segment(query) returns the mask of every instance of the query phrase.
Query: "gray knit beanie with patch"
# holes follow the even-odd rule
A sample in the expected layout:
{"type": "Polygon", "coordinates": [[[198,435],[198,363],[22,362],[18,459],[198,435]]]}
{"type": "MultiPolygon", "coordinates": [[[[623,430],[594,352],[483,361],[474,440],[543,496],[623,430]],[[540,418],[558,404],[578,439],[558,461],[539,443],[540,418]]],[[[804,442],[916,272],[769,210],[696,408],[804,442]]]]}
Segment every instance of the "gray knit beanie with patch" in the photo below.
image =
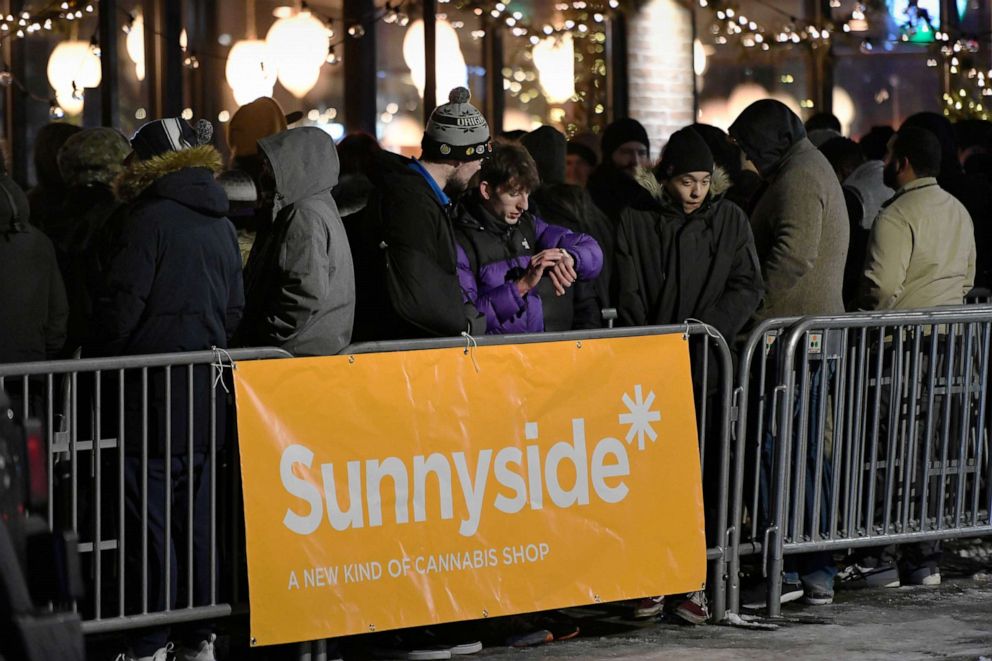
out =
{"type": "Polygon", "coordinates": [[[432,161],[454,160],[459,161],[470,161],[484,158],[492,153],[489,127],[484,117],[479,110],[469,103],[470,91],[463,87],[456,87],[449,93],[449,103],[438,106],[433,112],[427,124],[422,140],[423,160],[432,161]]]}

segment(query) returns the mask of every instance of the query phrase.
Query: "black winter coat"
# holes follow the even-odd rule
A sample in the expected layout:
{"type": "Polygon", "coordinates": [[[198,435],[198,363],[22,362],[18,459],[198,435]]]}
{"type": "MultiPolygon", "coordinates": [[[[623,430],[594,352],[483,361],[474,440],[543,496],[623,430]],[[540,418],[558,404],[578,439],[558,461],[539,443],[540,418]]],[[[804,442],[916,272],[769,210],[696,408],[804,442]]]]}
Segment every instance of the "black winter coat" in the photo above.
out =
{"type": "Polygon", "coordinates": [[[630,207],[623,213],[617,237],[616,272],[620,324],[631,326],[681,323],[688,319],[697,319],[714,326],[730,344],[759,305],[764,289],[749,222],[743,211],[734,204],[712,194],[698,210],[686,216],[680,204],[673,202],[657,185],[652,208],[630,207]]]}
{"type": "MultiPolygon", "coordinates": [[[[105,282],[94,304],[95,344],[84,348],[84,355],[109,356],[182,352],[225,348],[241,317],[244,304],[241,260],[234,227],[225,216],[229,202],[212,174],[221,168],[220,156],[213,148],[203,146],[132,164],[119,181],[118,196],[130,205],[125,209],[120,235],[113,240],[105,282]]],[[[171,418],[172,453],[186,453],[188,388],[183,370],[173,370],[171,385],[171,416],[166,406],[165,376],[159,369],[149,372],[149,452],[160,455],[165,452],[165,422],[171,418]]],[[[125,452],[138,453],[141,447],[141,387],[139,371],[130,370],[125,381],[125,452]]],[[[194,446],[202,451],[209,445],[210,366],[194,369],[194,446]]]]}
{"type": "Polygon", "coordinates": [[[55,357],[65,341],[68,311],[65,292],[51,240],[37,228],[28,224],[29,212],[27,199],[23,191],[7,175],[0,175],[0,364],[18,362],[41,361],[55,357]]]}
{"type": "Polygon", "coordinates": [[[373,191],[364,212],[353,215],[348,227],[356,274],[356,313],[353,342],[443,336],[457,336],[466,330],[475,335],[486,334],[485,318],[466,298],[458,282],[452,205],[444,206],[421,174],[410,167],[411,160],[384,153],[377,157],[373,191]]]}
{"type": "Polygon", "coordinates": [[[69,307],[68,335],[63,355],[70,356],[84,344],[88,344],[93,324],[93,295],[100,288],[102,274],[109,262],[110,242],[120,233],[121,207],[109,186],[99,183],[85,186],[71,187],[68,191],[63,215],[66,220],[66,235],[61,244],[55,246],[60,268],[64,279],[69,307]]]}

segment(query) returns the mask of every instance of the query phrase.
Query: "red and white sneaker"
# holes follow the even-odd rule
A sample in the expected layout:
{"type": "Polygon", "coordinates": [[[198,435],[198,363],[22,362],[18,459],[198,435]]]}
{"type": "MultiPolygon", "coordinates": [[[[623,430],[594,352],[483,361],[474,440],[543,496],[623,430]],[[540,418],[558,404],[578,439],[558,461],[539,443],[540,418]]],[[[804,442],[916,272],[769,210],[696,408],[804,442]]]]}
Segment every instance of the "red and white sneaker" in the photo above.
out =
{"type": "Polygon", "coordinates": [[[633,619],[647,619],[655,616],[661,613],[664,607],[664,596],[655,596],[631,600],[624,602],[624,605],[630,609],[630,617],[633,619]]]}
{"type": "Polygon", "coordinates": [[[690,624],[697,625],[704,624],[709,618],[709,614],[707,604],[707,599],[704,591],[696,591],[687,595],[674,609],[674,614],[690,624]]]}

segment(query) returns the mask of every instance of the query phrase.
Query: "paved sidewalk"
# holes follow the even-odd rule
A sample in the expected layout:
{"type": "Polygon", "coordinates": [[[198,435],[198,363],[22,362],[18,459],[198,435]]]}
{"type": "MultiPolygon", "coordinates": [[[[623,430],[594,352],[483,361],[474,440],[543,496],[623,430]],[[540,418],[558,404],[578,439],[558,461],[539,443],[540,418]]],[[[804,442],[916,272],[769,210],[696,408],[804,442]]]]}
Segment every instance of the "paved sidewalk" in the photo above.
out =
{"type": "Polygon", "coordinates": [[[714,625],[694,627],[665,622],[647,624],[621,633],[589,637],[598,628],[609,628],[611,619],[583,620],[584,636],[578,639],[525,651],[489,648],[476,658],[528,660],[550,658],[611,659],[789,660],[806,659],[840,660],[853,659],[992,659],[992,574],[980,574],[975,578],[953,578],[937,588],[911,587],[840,592],[833,605],[821,607],[786,605],[783,619],[773,631],[714,625]]]}
{"type": "Polygon", "coordinates": [[[529,650],[487,648],[475,659],[527,661],[539,659],[667,659],[793,661],[804,660],[845,661],[849,659],[911,660],[930,659],[992,660],[992,540],[972,540],[947,543],[942,566],[943,584],[937,588],[911,587],[838,591],[833,605],[814,607],[794,603],[783,606],[783,618],[776,622],[758,619],[754,623],[769,627],[764,629],[719,625],[691,626],[665,620],[639,624],[623,621],[603,610],[574,609],[583,633],[580,638],[529,650]]]}

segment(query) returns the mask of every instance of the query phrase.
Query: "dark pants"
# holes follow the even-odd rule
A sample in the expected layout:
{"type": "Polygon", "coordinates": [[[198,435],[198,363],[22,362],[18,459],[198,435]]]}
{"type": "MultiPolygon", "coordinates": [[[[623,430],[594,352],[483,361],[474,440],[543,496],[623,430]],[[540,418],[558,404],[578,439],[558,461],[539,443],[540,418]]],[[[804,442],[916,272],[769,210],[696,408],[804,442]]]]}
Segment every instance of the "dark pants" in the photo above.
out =
{"type": "MultiPolygon", "coordinates": [[[[802,503],[793,503],[785,519],[786,531],[792,531],[798,509],[802,507],[804,524],[797,534],[811,537],[828,532],[832,481],[832,446],[830,439],[833,429],[828,422],[832,415],[829,382],[834,376],[836,369],[834,362],[810,361],[809,366],[809,388],[803,392],[799,383],[793,406],[793,439],[792,465],[786,467],[790,474],[791,493],[795,494],[797,472],[794,465],[804,466],[805,484],[802,503]],[[819,460],[823,444],[820,478],[818,523],[814,521],[817,477],[817,464],[819,460]],[[800,456],[800,442],[803,434],[802,417],[803,398],[806,402],[805,452],[800,456]],[[820,410],[822,397],[827,397],[826,416],[821,434],[820,410]]],[[[760,478],[762,528],[766,528],[773,523],[771,500],[774,494],[776,442],[770,423],[766,429],[762,450],[760,478]]],[[[836,570],[830,552],[816,552],[786,556],[785,571],[805,576],[821,573],[832,577],[836,570]]]]}
{"type": "MultiPolygon", "coordinates": [[[[143,514],[141,458],[125,457],[126,574],[128,587],[128,613],[139,613],[145,610],[150,613],[191,605],[208,605],[211,597],[210,536],[210,463],[207,454],[200,452],[192,456],[192,485],[193,529],[189,530],[190,484],[190,459],[186,456],[173,456],[170,461],[163,458],[149,458],[147,465],[147,570],[144,566],[142,544],[143,514]],[[166,540],[167,503],[171,506],[171,520],[170,540],[166,540]],[[147,580],[147,610],[142,602],[142,579],[147,580]],[[188,566],[190,535],[192,535],[193,567],[188,566]],[[188,588],[192,569],[192,596],[188,588]],[[167,498],[166,489],[169,483],[172,489],[167,498]]],[[[135,656],[148,656],[167,644],[170,634],[169,626],[151,628],[135,632],[128,638],[135,656]]],[[[188,632],[190,641],[206,640],[211,628],[200,625],[199,629],[188,632]]]]}
{"type": "MultiPolygon", "coordinates": [[[[878,420],[877,447],[873,454],[879,465],[896,466],[913,458],[913,465],[893,479],[903,491],[912,493],[914,508],[922,495],[928,512],[918,511],[917,518],[942,518],[948,510],[948,501],[939,501],[940,477],[925,477],[931,466],[942,462],[942,422],[945,412],[949,414],[947,449],[949,461],[960,451],[961,415],[964,396],[949,393],[954,382],[965,378],[965,366],[960,356],[961,346],[956,347],[955,356],[948,356],[948,337],[939,331],[931,335],[922,334],[922,330],[905,330],[906,346],[914,339],[913,333],[921,333],[921,354],[918,359],[919,377],[917,397],[912,396],[912,354],[905,348],[899,378],[894,373],[896,344],[888,339],[883,346],[883,370],[878,385],[878,407],[874,413],[878,420]],[[902,422],[895,432],[894,447],[888,448],[890,415],[892,405],[897,407],[902,422]],[[916,422],[915,447],[911,449],[906,426],[911,420],[916,422]],[[930,456],[925,455],[928,418],[934,430],[930,438],[930,456]],[[936,343],[936,361],[932,366],[930,353],[936,343]],[[951,384],[946,383],[949,358],[951,384]],[[933,410],[927,409],[931,395],[933,400],[933,410]],[[932,379],[934,392],[929,392],[932,379]],[[925,482],[928,486],[924,495],[923,488],[925,482]]],[[[938,565],[942,554],[942,544],[938,539],[914,543],[859,549],[852,555],[857,561],[870,566],[900,566],[908,572],[925,565],[938,565]]],[[[867,507],[873,507],[875,528],[887,513],[894,522],[901,519],[898,491],[890,504],[886,501],[886,471],[878,470],[876,475],[866,475],[863,497],[867,507]],[[867,484],[874,479],[874,500],[869,500],[867,484]]],[[[972,374],[978,374],[977,357],[971,356],[965,359],[974,361],[972,374]]],[[[948,494],[952,493],[953,477],[949,474],[946,485],[948,494]]],[[[979,411],[978,401],[973,401],[973,411],[979,411]]],[[[974,398],[981,388],[974,383],[974,398]]],[[[972,419],[964,424],[977,425],[972,419]]]]}

